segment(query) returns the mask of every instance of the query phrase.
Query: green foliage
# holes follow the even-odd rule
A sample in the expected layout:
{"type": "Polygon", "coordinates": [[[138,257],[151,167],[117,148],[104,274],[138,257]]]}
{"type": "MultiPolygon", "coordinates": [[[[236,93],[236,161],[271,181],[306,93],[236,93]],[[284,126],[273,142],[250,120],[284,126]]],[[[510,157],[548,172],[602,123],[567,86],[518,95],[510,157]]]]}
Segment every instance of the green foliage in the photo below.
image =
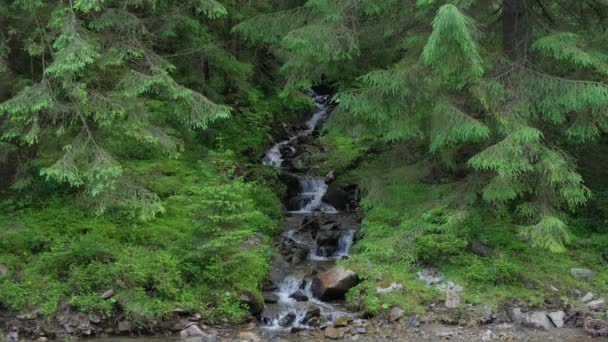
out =
{"type": "Polygon", "coordinates": [[[477,47],[473,39],[472,34],[473,27],[471,19],[464,16],[454,5],[444,5],[438,11],[433,21],[433,31],[422,53],[421,57],[424,64],[431,66],[437,72],[439,79],[447,85],[456,89],[461,89],[468,81],[480,78],[484,72],[482,60],[477,47]]]}

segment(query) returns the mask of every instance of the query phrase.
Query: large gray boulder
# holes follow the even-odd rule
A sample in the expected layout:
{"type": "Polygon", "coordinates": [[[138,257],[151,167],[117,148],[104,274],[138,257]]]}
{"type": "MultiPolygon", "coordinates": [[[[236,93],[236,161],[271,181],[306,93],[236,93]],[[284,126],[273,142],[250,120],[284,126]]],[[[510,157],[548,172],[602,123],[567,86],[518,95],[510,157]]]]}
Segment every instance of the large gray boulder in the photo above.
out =
{"type": "Polygon", "coordinates": [[[595,273],[591,270],[584,268],[571,268],[570,271],[571,275],[576,278],[580,280],[587,281],[591,279],[594,275],[595,273]]]}
{"type": "Polygon", "coordinates": [[[334,266],[333,268],[321,273],[313,280],[312,289],[314,296],[322,300],[329,300],[342,299],[347,291],[358,284],[358,277],[356,273],[341,266],[334,266]]]}

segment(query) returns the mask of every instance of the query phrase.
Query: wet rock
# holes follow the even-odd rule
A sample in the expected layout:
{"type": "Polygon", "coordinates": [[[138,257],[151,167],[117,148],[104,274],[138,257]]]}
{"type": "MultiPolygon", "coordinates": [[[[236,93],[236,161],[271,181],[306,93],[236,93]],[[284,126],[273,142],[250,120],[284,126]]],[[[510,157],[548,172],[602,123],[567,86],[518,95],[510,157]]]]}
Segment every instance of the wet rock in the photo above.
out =
{"type": "Polygon", "coordinates": [[[300,302],[308,301],[309,300],[308,296],[301,291],[298,291],[290,295],[290,298],[292,298],[297,301],[300,302]]]}
{"type": "Polygon", "coordinates": [[[349,193],[345,191],[330,184],[328,187],[326,192],[322,199],[326,203],[330,204],[338,210],[344,210],[348,209],[351,201],[349,193]]]}
{"type": "Polygon", "coordinates": [[[132,323],[129,321],[119,321],[117,327],[117,332],[120,334],[125,334],[129,333],[132,329],[132,323]]]}
{"type": "Polygon", "coordinates": [[[264,302],[270,304],[274,304],[278,302],[279,301],[279,297],[277,294],[273,293],[264,293],[264,302]]]}
{"type": "Polygon", "coordinates": [[[591,279],[594,275],[595,273],[591,270],[584,268],[571,268],[570,271],[571,275],[576,278],[580,280],[587,281],[591,279]]]}
{"type": "Polygon", "coordinates": [[[531,328],[549,330],[554,326],[549,319],[546,311],[534,311],[523,315],[523,325],[531,328]]]}
{"type": "Polygon", "coordinates": [[[327,338],[332,339],[339,339],[343,338],[346,332],[347,328],[341,327],[342,328],[327,327],[324,332],[324,336],[327,338]]]}
{"type": "Polygon", "coordinates": [[[35,342],[48,342],[48,338],[44,336],[41,336],[39,337],[32,341],[35,342]]]}
{"type": "Polygon", "coordinates": [[[262,312],[264,308],[263,302],[257,299],[253,294],[246,292],[247,293],[243,293],[240,297],[240,303],[247,306],[248,307],[250,312],[253,316],[257,316],[262,313],[262,312]]]}
{"type": "Polygon", "coordinates": [[[312,321],[317,319],[321,316],[321,312],[319,307],[315,305],[310,305],[304,316],[301,320],[300,323],[304,324],[308,324],[312,321]]]}
{"type": "Polygon", "coordinates": [[[239,332],[238,340],[241,342],[261,342],[262,340],[260,336],[252,332],[241,332],[240,334],[239,332]]]}
{"type": "Polygon", "coordinates": [[[290,312],[281,318],[278,323],[279,323],[279,325],[283,327],[287,327],[292,325],[296,318],[296,314],[292,312],[290,312]]]}
{"type": "Polygon", "coordinates": [[[337,230],[322,230],[318,232],[316,237],[316,241],[319,246],[332,246],[330,245],[336,246],[341,235],[341,231],[337,230]]]}
{"type": "Polygon", "coordinates": [[[587,292],[581,299],[582,302],[586,303],[592,300],[593,298],[593,294],[591,292],[587,292]]]}
{"type": "Polygon", "coordinates": [[[389,312],[389,321],[391,322],[395,322],[399,320],[403,317],[404,311],[404,310],[399,307],[393,307],[389,312]]]}
{"type": "Polygon", "coordinates": [[[7,265],[3,264],[0,264],[0,276],[7,276],[8,272],[8,268],[7,265]]]}
{"type": "Polygon", "coordinates": [[[590,309],[595,310],[600,308],[605,302],[606,301],[602,298],[596,300],[594,300],[587,303],[587,305],[590,309]]]}
{"type": "Polygon", "coordinates": [[[263,284],[263,291],[268,291],[266,292],[274,291],[278,289],[278,285],[276,283],[269,279],[266,279],[263,284]]]}
{"type": "Polygon", "coordinates": [[[110,298],[114,296],[115,294],[115,293],[114,289],[109,289],[101,295],[101,299],[105,300],[110,298]]]}
{"type": "Polygon", "coordinates": [[[351,317],[347,316],[343,316],[341,317],[340,317],[334,322],[333,326],[336,327],[347,327],[353,320],[351,317]]]}
{"type": "Polygon", "coordinates": [[[313,279],[312,288],[313,294],[318,298],[322,300],[342,299],[347,291],[358,283],[358,277],[356,273],[341,266],[335,266],[329,270],[319,274],[313,279]]]}
{"type": "Polygon", "coordinates": [[[180,337],[184,338],[205,336],[206,334],[197,324],[193,324],[188,327],[180,332],[180,337]]]}
{"type": "Polygon", "coordinates": [[[564,311],[553,311],[555,312],[550,312],[547,314],[550,319],[554,325],[558,328],[562,328],[564,325],[564,319],[565,315],[564,311]]]}

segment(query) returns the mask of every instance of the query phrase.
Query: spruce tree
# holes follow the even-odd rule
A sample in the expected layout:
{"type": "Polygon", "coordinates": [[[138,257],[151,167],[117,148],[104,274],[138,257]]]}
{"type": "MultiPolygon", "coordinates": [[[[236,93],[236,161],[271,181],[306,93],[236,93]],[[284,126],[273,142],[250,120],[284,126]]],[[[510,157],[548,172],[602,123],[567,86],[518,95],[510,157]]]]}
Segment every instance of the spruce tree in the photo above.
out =
{"type": "Polygon", "coordinates": [[[484,202],[496,207],[514,208],[524,235],[529,236],[534,244],[556,252],[563,251],[570,238],[564,216],[589,200],[590,193],[577,170],[576,159],[565,150],[565,144],[595,141],[606,133],[605,113],[608,108],[608,84],[605,79],[608,56],[603,32],[607,8],[599,1],[584,2],[503,0],[499,1],[461,0],[377,1],[345,0],[333,1],[311,0],[289,10],[262,15],[238,25],[235,30],[251,41],[270,44],[286,58],[283,70],[288,80],[286,89],[301,88],[316,84],[337,84],[340,105],[333,119],[352,133],[389,141],[401,141],[414,138],[426,142],[430,153],[438,159],[464,147],[473,152],[471,158],[451,162],[467,168],[467,178],[483,181],[481,186],[472,188],[484,202]]]}
{"type": "Polygon", "coordinates": [[[229,17],[239,14],[227,12],[230,7],[215,0],[177,1],[151,1],[135,0],[113,1],[85,0],[60,1],[22,0],[0,6],[0,81],[10,93],[0,95],[0,148],[4,154],[19,154],[19,171],[13,185],[16,190],[26,188],[37,172],[49,181],[64,183],[81,190],[97,203],[100,210],[119,202],[141,209],[140,216],[147,220],[163,209],[157,195],[140,186],[108,147],[121,138],[125,144],[132,141],[164,154],[168,158],[178,158],[183,149],[182,139],[171,126],[193,131],[205,130],[214,121],[229,117],[230,107],[216,103],[226,92],[235,91],[254,92],[247,81],[252,69],[248,64],[240,62],[224,44],[231,34],[225,24],[229,17]],[[205,77],[187,77],[204,64],[205,77]],[[42,150],[45,154],[43,163],[33,162],[42,150]]]}

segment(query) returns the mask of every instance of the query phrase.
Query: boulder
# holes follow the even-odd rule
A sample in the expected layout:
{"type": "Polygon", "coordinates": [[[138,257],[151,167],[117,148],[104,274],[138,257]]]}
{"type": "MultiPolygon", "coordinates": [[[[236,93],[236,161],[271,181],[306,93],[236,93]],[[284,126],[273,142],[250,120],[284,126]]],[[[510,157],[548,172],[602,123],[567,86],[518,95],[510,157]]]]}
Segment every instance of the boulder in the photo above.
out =
{"type": "Polygon", "coordinates": [[[328,187],[326,192],[322,199],[323,202],[331,205],[339,211],[348,209],[349,205],[351,201],[351,197],[349,193],[345,191],[330,184],[328,187]]]}
{"type": "Polygon", "coordinates": [[[324,336],[327,338],[332,339],[339,339],[343,338],[347,330],[348,329],[343,327],[337,328],[331,327],[327,327],[324,332],[324,336]]]}
{"type": "Polygon", "coordinates": [[[289,313],[282,317],[278,322],[280,326],[285,327],[292,325],[296,318],[296,314],[292,312],[289,312],[289,313]]]}
{"type": "Polygon", "coordinates": [[[188,327],[180,332],[180,337],[184,338],[193,337],[205,336],[206,334],[197,324],[193,324],[188,327]]]}
{"type": "Polygon", "coordinates": [[[250,312],[253,316],[257,316],[262,313],[262,312],[264,308],[263,302],[259,300],[252,294],[248,292],[244,293],[240,296],[240,303],[247,306],[248,307],[250,312]]]}
{"type": "Polygon", "coordinates": [[[258,335],[252,332],[241,332],[240,334],[239,332],[238,340],[241,342],[260,342],[263,340],[258,335]]]}
{"type": "Polygon", "coordinates": [[[307,324],[308,324],[315,319],[319,318],[321,314],[320,308],[318,306],[314,305],[310,305],[300,323],[307,324]]]}
{"type": "Polygon", "coordinates": [[[587,281],[591,279],[594,275],[595,273],[591,270],[584,268],[571,268],[570,271],[571,275],[576,278],[580,280],[587,281]]]}
{"type": "Polygon", "coordinates": [[[587,292],[581,299],[582,302],[586,303],[592,300],[594,296],[593,293],[589,292],[587,292]]]}
{"type": "Polygon", "coordinates": [[[278,302],[279,301],[279,297],[277,294],[273,293],[264,293],[264,302],[270,304],[274,304],[278,302]]]}
{"type": "Polygon", "coordinates": [[[296,291],[296,292],[290,295],[290,297],[299,302],[304,302],[309,300],[308,296],[302,291],[296,291]]]}
{"type": "Polygon", "coordinates": [[[564,311],[553,311],[555,312],[550,312],[547,314],[550,319],[557,328],[562,328],[564,325],[564,319],[565,315],[564,311]]]}
{"type": "Polygon", "coordinates": [[[117,332],[120,334],[125,334],[129,333],[132,329],[132,323],[129,321],[119,321],[117,327],[117,332]]]}
{"type": "Polygon", "coordinates": [[[356,273],[341,266],[335,266],[327,271],[320,273],[313,279],[312,288],[313,294],[318,298],[322,300],[327,300],[342,299],[347,291],[358,284],[358,277],[356,273]]]}
{"type": "Polygon", "coordinates": [[[336,320],[333,325],[335,327],[347,327],[352,321],[353,323],[353,318],[348,316],[343,316],[336,319],[336,320]]]}
{"type": "Polygon", "coordinates": [[[389,321],[391,322],[395,322],[399,320],[403,317],[404,311],[404,310],[398,307],[393,307],[389,312],[389,321]]]}
{"type": "Polygon", "coordinates": [[[263,284],[263,286],[262,286],[264,291],[274,291],[278,289],[278,285],[276,283],[269,279],[266,279],[263,284]]]}
{"type": "Polygon", "coordinates": [[[331,245],[335,246],[337,245],[339,240],[342,233],[340,230],[321,230],[317,233],[316,238],[316,243],[320,246],[331,246],[331,245]]]}
{"type": "Polygon", "coordinates": [[[523,315],[523,325],[531,328],[549,330],[554,327],[549,318],[546,311],[534,311],[523,315]]]}
{"type": "Polygon", "coordinates": [[[600,309],[605,302],[606,301],[602,298],[595,300],[586,303],[589,308],[593,310],[600,309]]]}
{"type": "Polygon", "coordinates": [[[454,289],[447,288],[445,292],[446,292],[446,297],[445,306],[448,308],[455,308],[459,306],[460,304],[461,299],[459,293],[454,289]]]}

